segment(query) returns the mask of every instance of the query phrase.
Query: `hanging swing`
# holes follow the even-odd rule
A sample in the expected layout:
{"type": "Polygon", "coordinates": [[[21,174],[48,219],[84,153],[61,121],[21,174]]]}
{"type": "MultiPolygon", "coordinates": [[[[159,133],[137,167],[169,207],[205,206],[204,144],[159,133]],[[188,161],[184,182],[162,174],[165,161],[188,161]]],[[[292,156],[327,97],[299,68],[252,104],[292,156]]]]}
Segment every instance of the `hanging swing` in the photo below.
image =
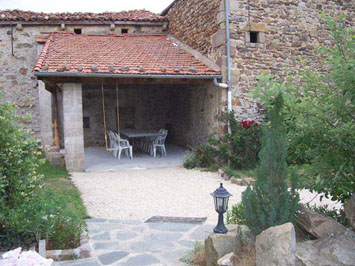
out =
{"type": "MultiPolygon", "coordinates": [[[[105,146],[107,151],[115,151],[121,149],[118,147],[114,148],[110,147],[108,147],[107,133],[106,119],[105,106],[105,100],[104,89],[103,80],[101,86],[102,95],[102,99],[103,117],[104,128],[105,146]]],[[[117,114],[117,128],[118,140],[120,139],[120,135],[119,120],[119,109],[118,90],[118,84],[116,81],[116,98],[117,110],[116,108],[117,114]]]]}

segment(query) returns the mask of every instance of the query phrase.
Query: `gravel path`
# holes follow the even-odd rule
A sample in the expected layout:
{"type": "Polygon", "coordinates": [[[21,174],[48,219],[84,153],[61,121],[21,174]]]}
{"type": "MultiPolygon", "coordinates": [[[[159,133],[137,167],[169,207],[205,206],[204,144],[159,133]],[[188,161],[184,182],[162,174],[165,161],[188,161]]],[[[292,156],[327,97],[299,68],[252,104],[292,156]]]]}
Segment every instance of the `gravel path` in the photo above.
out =
{"type": "MultiPolygon", "coordinates": [[[[224,182],[224,187],[233,195],[230,199],[230,206],[241,201],[241,193],[247,188],[233,184],[218,177],[217,173],[207,172],[203,172],[196,170],[189,170],[180,167],[176,168],[165,168],[140,170],[82,173],[74,173],[72,179],[81,192],[88,213],[91,217],[111,219],[129,220],[131,219],[143,221],[153,216],[198,217],[208,217],[206,224],[215,224],[217,221],[217,215],[214,209],[213,200],[210,194],[218,187],[220,182],[224,182]]],[[[313,194],[308,191],[301,191],[301,198],[303,202],[307,202],[314,198],[315,194],[313,194]]],[[[340,207],[331,202],[322,200],[324,205],[326,203],[331,206],[340,207]]],[[[319,204],[319,200],[316,199],[311,202],[319,204]]]]}

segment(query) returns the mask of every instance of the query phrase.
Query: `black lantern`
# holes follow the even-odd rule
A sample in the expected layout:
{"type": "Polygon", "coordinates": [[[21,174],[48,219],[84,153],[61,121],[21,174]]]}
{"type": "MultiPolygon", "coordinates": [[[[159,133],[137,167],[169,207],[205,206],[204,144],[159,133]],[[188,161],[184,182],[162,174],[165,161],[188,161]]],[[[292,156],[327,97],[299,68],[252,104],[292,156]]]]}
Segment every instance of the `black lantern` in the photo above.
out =
{"type": "Polygon", "coordinates": [[[211,195],[214,199],[215,209],[216,211],[219,215],[218,219],[218,223],[214,230],[215,233],[225,234],[228,231],[224,224],[223,218],[223,214],[227,211],[229,197],[232,196],[223,186],[223,183],[220,183],[220,187],[215,190],[211,195]]]}

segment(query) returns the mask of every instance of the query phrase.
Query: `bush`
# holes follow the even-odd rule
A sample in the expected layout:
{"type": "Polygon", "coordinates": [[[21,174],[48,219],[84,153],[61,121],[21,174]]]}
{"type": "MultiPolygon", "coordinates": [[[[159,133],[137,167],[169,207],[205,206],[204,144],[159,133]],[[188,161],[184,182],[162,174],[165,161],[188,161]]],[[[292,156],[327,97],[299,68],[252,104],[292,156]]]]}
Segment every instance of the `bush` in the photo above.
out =
{"type": "Polygon", "coordinates": [[[239,203],[232,206],[232,209],[227,211],[226,219],[228,224],[238,224],[240,225],[245,224],[244,210],[244,206],[242,202],[239,203]]]}
{"type": "Polygon", "coordinates": [[[287,175],[286,152],[287,154],[286,139],[286,133],[283,125],[284,123],[282,112],[283,100],[281,92],[273,102],[273,104],[270,108],[267,116],[269,121],[263,128],[262,149],[260,153],[260,163],[257,169],[257,179],[252,190],[250,186],[242,193],[242,201],[244,206],[243,211],[246,225],[250,228],[255,236],[270,227],[283,224],[287,222],[293,222],[298,207],[299,195],[295,192],[296,182],[296,178],[295,173],[292,177],[291,192],[288,191],[288,187],[286,181],[287,175]]]}
{"type": "Polygon", "coordinates": [[[253,120],[247,121],[246,120],[238,121],[235,119],[235,115],[232,111],[231,113],[226,113],[219,118],[224,122],[230,124],[231,132],[224,134],[221,138],[217,139],[209,138],[209,144],[215,147],[218,157],[220,163],[225,165],[228,162],[233,169],[254,169],[257,163],[257,157],[260,150],[260,142],[261,132],[259,124],[253,120]]]}
{"type": "Polygon", "coordinates": [[[84,224],[81,217],[67,209],[65,205],[65,199],[59,197],[51,191],[47,189],[43,182],[43,175],[38,173],[38,166],[44,162],[38,143],[28,130],[24,130],[17,124],[19,119],[15,114],[15,106],[8,103],[0,104],[0,210],[0,235],[5,235],[11,233],[17,233],[26,230],[32,231],[41,239],[46,239],[50,240],[51,246],[55,248],[63,248],[74,247],[77,243],[83,230],[84,224]]]}
{"type": "Polygon", "coordinates": [[[244,120],[242,121],[237,121],[233,112],[224,114],[219,118],[224,122],[230,124],[231,129],[231,133],[225,133],[222,137],[218,138],[209,137],[207,144],[201,145],[194,149],[191,157],[185,161],[184,166],[189,169],[197,167],[206,168],[210,168],[214,166],[217,168],[222,167],[228,164],[231,169],[251,169],[255,168],[257,161],[257,156],[260,149],[260,142],[261,132],[259,124],[253,120],[249,121],[244,120]]]}
{"type": "Polygon", "coordinates": [[[184,163],[184,167],[188,169],[199,168],[209,168],[216,164],[215,160],[216,152],[216,151],[212,146],[208,145],[199,145],[198,147],[193,149],[192,151],[192,155],[188,158],[186,159],[184,163]]]}

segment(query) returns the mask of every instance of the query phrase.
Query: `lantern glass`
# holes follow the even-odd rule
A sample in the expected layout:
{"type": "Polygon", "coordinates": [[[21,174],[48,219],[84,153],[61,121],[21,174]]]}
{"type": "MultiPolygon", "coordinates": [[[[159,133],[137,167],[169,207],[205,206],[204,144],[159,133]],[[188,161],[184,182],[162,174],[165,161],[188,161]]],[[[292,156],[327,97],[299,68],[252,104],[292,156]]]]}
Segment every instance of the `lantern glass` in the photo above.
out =
{"type": "Polygon", "coordinates": [[[216,197],[214,198],[215,208],[216,212],[221,213],[223,213],[227,211],[228,203],[229,198],[216,197]]]}

